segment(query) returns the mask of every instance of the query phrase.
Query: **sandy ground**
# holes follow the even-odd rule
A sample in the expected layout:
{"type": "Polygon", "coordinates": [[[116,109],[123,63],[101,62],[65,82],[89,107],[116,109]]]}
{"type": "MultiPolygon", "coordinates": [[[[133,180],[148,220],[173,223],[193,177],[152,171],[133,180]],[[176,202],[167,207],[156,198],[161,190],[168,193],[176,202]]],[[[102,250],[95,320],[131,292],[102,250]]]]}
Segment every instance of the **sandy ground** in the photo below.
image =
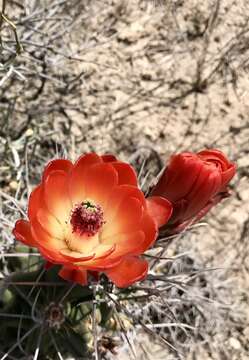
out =
{"type": "MultiPolygon", "coordinates": [[[[249,316],[248,307],[249,273],[249,244],[248,240],[249,218],[249,191],[248,187],[249,167],[248,147],[249,133],[248,111],[249,107],[249,70],[247,65],[249,33],[248,23],[249,15],[249,5],[246,0],[234,1],[175,1],[152,0],[134,1],[96,1],[83,6],[84,13],[66,35],[63,45],[55,42],[56,54],[49,53],[46,59],[50,73],[39,93],[30,95],[29,91],[32,80],[39,90],[41,79],[27,72],[33,68],[45,71],[41,64],[33,63],[25,52],[20,57],[27,71],[20,69],[27,78],[26,82],[16,79],[17,84],[10,94],[4,94],[7,100],[1,102],[4,114],[7,102],[15,98],[16,104],[6,126],[2,117],[1,147],[6,149],[6,137],[10,145],[1,166],[9,167],[8,159],[13,159],[12,145],[21,157],[18,167],[12,166],[13,176],[3,169],[2,182],[6,189],[12,193],[15,189],[16,175],[21,166],[26,166],[21,154],[23,141],[28,144],[28,157],[30,161],[30,184],[35,184],[38,178],[36,164],[55,151],[55,147],[66,148],[70,157],[91,150],[101,153],[112,152],[127,160],[141,147],[154,148],[165,161],[173,153],[185,150],[192,151],[213,147],[223,150],[238,166],[238,171],[232,185],[233,195],[218,206],[206,219],[209,225],[199,230],[198,235],[179,245],[182,251],[192,251],[202,265],[224,268],[224,298],[233,305],[223,328],[211,330],[209,351],[204,344],[196,344],[193,349],[186,352],[186,359],[211,360],[222,359],[249,360],[249,316]],[[38,151],[32,153],[34,143],[38,144],[38,151]]],[[[165,359],[165,353],[160,347],[160,352],[151,351],[148,339],[147,356],[138,353],[138,359],[165,359]]],[[[174,355],[168,355],[167,360],[174,360],[174,355]]],[[[70,7],[69,15],[77,11],[70,7]]],[[[26,181],[20,175],[18,181],[26,181]]],[[[28,43],[24,48],[29,50],[28,43]]]]}

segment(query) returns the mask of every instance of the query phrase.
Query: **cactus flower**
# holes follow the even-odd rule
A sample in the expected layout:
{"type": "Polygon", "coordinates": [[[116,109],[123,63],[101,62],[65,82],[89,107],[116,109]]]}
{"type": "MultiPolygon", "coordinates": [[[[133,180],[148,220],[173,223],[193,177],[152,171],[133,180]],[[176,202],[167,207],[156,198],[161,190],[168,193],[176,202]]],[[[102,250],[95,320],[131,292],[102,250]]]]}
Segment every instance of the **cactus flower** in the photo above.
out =
{"type": "Polygon", "coordinates": [[[99,156],[94,153],[90,153],[80,157],[73,165],[69,160],[61,159],[53,160],[46,167],[43,173],[41,183],[34,189],[29,198],[28,211],[28,220],[18,220],[13,231],[16,239],[29,246],[36,247],[49,264],[62,264],[59,274],[62,278],[85,285],[87,284],[87,272],[104,273],[119,287],[126,287],[139,280],[145,278],[148,270],[148,264],[141,256],[156,240],[158,233],[158,227],[165,224],[171,215],[172,209],[170,202],[165,199],[156,196],[146,199],[138,187],[136,174],[134,170],[129,164],[119,161],[112,155],[99,156]]]}

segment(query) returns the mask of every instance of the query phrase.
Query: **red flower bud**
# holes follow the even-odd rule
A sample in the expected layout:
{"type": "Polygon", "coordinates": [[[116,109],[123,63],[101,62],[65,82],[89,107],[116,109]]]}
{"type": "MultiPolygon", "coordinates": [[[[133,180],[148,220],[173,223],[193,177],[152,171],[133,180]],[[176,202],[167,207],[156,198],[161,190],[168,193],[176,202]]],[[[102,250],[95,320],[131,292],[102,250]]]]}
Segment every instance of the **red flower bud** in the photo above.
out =
{"type": "MultiPolygon", "coordinates": [[[[195,219],[199,219],[207,213],[211,207],[219,202],[223,198],[227,196],[227,186],[229,182],[235,174],[236,170],[235,164],[230,162],[221,151],[215,150],[204,150],[196,154],[188,152],[186,152],[172,156],[167,167],[165,169],[156,185],[152,190],[152,195],[160,196],[169,200],[173,205],[173,214],[168,223],[175,227],[195,219]]],[[[183,229],[182,225],[179,229],[183,229]]]]}

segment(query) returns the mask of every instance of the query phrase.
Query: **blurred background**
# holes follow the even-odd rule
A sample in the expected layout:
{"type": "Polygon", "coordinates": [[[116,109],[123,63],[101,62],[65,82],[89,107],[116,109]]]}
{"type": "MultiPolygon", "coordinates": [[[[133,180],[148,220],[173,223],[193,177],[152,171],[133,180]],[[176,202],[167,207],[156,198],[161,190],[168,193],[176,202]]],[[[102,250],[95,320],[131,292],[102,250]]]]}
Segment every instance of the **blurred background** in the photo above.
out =
{"type": "MultiPolygon", "coordinates": [[[[210,0],[203,2],[191,0],[48,0],[0,0],[0,39],[0,174],[1,196],[11,195],[22,201],[39,181],[42,168],[47,161],[57,156],[67,156],[73,160],[83,152],[113,153],[127,162],[139,154],[146,156],[154,150],[165,163],[172,153],[184,151],[196,151],[206,148],[218,148],[237,164],[238,170],[232,186],[232,196],[216,207],[205,220],[207,224],[176,246],[182,251],[190,251],[196,263],[204,267],[223,268],[208,275],[210,296],[218,302],[203,322],[205,335],[202,342],[193,341],[190,348],[185,349],[185,359],[209,360],[214,359],[244,360],[249,359],[249,317],[248,304],[249,274],[249,190],[248,186],[249,168],[249,4],[247,0],[210,0]],[[217,310],[218,320],[211,317],[217,310]]],[[[165,359],[165,349],[151,347],[152,340],[148,340],[137,354],[138,359],[165,359]]],[[[3,244],[14,240],[2,222],[1,227],[3,244]]],[[[12,213],[1,215],[11,223],[19,216],[12,213]]],[[[135,343],[144,342],[144,334],[137,334],[135,343]]],[[[127,359],[129,354],[121,349],[120,355],[127,359]]],[[[167,360],[178,359],[169,354],[167,360]]]]}

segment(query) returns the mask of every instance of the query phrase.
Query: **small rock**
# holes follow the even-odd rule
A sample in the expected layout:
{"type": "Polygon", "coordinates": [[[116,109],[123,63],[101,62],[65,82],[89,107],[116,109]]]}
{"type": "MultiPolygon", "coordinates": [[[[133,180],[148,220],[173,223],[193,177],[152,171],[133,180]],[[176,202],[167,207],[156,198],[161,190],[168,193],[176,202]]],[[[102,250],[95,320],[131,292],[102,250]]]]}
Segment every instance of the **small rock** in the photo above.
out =
{"type": "Polygon", "coordinates": [[[244,335],[247,341],[249,341],[249,327],[246,327],[243,332],[244,335]]]}
{"type": "Polygon", "coordinates": [[[34,133],[33,129],[29,128],[30,129],[27,129],[25,134],[26,134],[27,137],[31,137],[34,133]]]}
{"type": "Polygon", "coordinates": [[[240,350],[241,348],[241,343],[235,338],[230,338],[229,341],[230,346],[234,349],[236,350],[240,350]]]}
{"type": "Polygon", "coordinates": [[[245,156],[243,157],[239,159],[238,159],[237,163],[238,167],[245,167],[245,168],[249,166],[249,160],[248,156],[245,156]]]}
{"type": "Polygon", "coordinates": [[[11,181],[9,184],[10,188],[13,190],[17,190],[18,186],[18,183],[15,181],[11,181]]]}

